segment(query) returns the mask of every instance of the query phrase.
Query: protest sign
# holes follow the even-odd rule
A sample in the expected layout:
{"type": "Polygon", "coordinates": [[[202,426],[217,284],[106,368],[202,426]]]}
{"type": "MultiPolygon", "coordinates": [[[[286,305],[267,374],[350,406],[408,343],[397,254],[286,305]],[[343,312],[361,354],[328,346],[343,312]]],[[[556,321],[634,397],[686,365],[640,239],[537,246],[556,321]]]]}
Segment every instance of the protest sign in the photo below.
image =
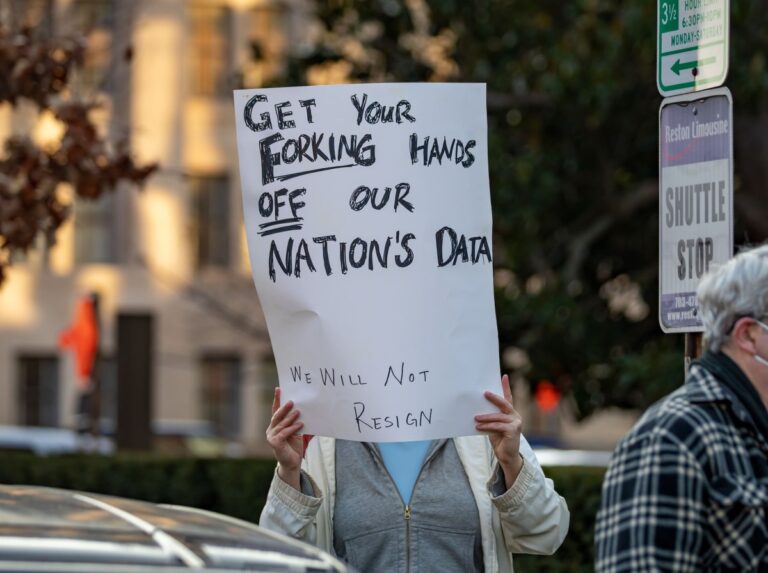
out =
{"type": "Polygon", "coordinates": [[[497,332],[492,287],[491,212],[488,172],[485,85],[474,84],[363,84],[235,91],[234,98],[243,201],[252,271],[269,329],[284,400],[293,400],[301,411],[307,433],[364,441],[391,441],[429,439],[475,434],[473,415],[496,410],[482,397],[485,389],[500,393],[497,332]]]}
{"type": "Polygon", "coordinates": [[[703,327],[698,311],[697,288],[702,277],[712,268],[728,261],[733,255],[733,144],[732,101],[728,88],[719,89],[665,99],[660,109],[660,152],[659,285],[659,321],[663,332],[701,332],[703,327]]]}

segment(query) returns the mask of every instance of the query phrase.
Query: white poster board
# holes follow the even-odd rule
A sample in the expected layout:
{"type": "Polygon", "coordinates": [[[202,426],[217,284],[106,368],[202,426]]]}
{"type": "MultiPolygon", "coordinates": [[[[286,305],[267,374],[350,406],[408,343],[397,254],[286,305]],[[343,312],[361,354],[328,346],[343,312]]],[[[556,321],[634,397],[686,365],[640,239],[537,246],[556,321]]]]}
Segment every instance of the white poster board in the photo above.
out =
{"type": "Polygon", "coordinates": [[[252,270],[269,329],[284,400],[293,400],[301,411],[306,433],[362,441],[403,441],[475,434],[473,415],[496,410],[483,397],[484,389],[501,393],[492,279],[491,212],[488,172],[485,86],[481,84],[363,84],[235,91],[234,98],[244,211],[252,270]]]}

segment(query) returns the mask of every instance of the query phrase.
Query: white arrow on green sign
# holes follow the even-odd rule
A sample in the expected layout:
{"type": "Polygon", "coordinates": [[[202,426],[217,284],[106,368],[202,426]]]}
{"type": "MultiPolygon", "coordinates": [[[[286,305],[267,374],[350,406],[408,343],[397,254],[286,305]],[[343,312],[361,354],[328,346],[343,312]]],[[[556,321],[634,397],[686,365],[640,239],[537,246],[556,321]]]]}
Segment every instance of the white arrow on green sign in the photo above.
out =
{"type": "Polygon", "coordinates": [[[713,57],[697,60],[693,60],[681,63],[679,57],[671,67],[671,69],[675,74],[679,76],[681,71],[697,69],[701,72],[702,68],[709,65],[717,62],[717,58],[713,57]]]}
{"type": "Polygon", "coordinates": [[[657,27],[657,86],[663,97],[693,92],[720,86],[724,83],[728,70],[730,6],[729,0],[658,0],[657,27]]]}

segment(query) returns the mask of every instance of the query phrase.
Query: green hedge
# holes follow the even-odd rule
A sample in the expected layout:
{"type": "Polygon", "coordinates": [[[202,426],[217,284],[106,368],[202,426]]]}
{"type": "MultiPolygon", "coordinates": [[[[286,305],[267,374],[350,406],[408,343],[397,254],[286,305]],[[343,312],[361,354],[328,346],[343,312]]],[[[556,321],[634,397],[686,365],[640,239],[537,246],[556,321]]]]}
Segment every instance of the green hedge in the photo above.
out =
{"type": "MultiPolygon", "coordinates": [[[[156,502],[198,507],[257,522],[273,474],[274,462],[270,460],[251,460],[168,458],[123,456],[109,457],[73,456],[36,457],[22,454],[2,454],[0,458],[0,483],[38,485],[113,495],[156,502]]],[[[518,556],[515,561],[516,572],[585,572],[593,570],[593,535],[594,519],[600,499],[600,487],[604,470],[592,468],[560,467],[545,469],[546,474],[554,480],[558,491],[567,499],[571,514],[570,532],[564,544],[554,557],[518,556]]]]}
{"type": "Polygon", "coordinates": [[[0,458],[0,483],[47,486],[120,496],[154,502],[191,506],[220,512],[257,523],[274,469],[274,462],[269,460],[251,460],[168,458],[133,456],[102,457],[98,456],[60,456],[42,457],[20,454],[3,454],[0,458]]]}
{"type": "Polygon", "coordinates": [[[515,573],[585,573],[594,571],[594,529],[595,517],[600,503],[601,487],[605,468],[577,467],[552,467],[544,469],[546,475],[554,480],[556,489],[567,501],[571,517],[569,533],[565,541],[554,556],[515,556],[515,573]]]}

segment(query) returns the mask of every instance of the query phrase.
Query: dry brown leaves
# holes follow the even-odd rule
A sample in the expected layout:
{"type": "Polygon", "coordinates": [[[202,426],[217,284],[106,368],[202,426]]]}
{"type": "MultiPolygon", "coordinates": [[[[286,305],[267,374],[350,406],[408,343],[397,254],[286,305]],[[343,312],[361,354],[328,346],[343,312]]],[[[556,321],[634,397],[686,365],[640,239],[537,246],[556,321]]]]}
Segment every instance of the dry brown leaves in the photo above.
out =
{"type": "Polygon", "coordinates": [[[54,243],[57,230],[69,215],[69,211],[55,193],[61,184],[69,184],[79,198],[95,199],[114,190],[122,180],[141,185],[158,166],[154,164],[140,167],[135,164],[125,143],[113,144],[101,135],[90,118],[93,104],[74,100],[66,90],[74,68],[83,65],[85,43],[71,38],[47,39],[35,38],[30,31],[12,32],[0,28],[0,102],[15,106],[23,99],[33,102],[41,111],[50,109],[65,128],[61,142],[55,150],[43,149],[28,136],[15,136],[6,140],[0,163],[0,285],[2,285],[13,252],[25,252],[36,244],[38,236],[43,235],[49,245],[54,243]]]}

